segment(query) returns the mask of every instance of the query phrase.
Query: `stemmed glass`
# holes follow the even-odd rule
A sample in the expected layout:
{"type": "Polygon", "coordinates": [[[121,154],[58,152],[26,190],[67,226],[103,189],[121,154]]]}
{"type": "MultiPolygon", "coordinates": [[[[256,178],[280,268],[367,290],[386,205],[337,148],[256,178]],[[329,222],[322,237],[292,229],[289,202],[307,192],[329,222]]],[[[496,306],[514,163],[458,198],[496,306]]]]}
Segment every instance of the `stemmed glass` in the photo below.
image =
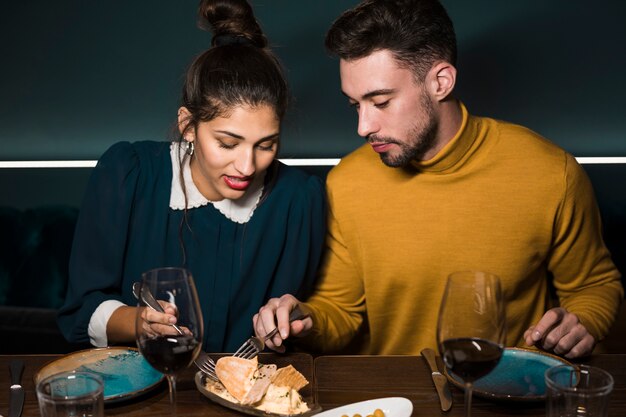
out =
{"type": "Polygon", "coordinates": [[[495,275],[486,272],[472,271],[453,272],[448,278],[440,308],[437,330],[437,340],[440,353],[448,370],[462,379],[465,385],[465,416],[470,417],[473,382],[491,372],[499,362],[503,351],[505,340],[505,314],[500,279],[495,275]]]}
{"type": "Polygon", "coordinates": [[[157,370],[165,374],[168,380],[172,416],[176,416],[176,376],[178,372],[188,367],[200,352],[203,338],[203,318],[194,282],[191,273],[183,268],[158,268],[145,272],[142,276],[141,291],[150,290],[147,297],[139,297],[136,319],[136,339],[139,350],[148,363],[157,370]],[[176,326],[159,325],[146,321],[142,315],[144,309],[149,308],[146,302],[146,298],[150,301],[150,293],[156,299],[161,306],[171,305],[175,306],[177,319],[176,326]]]}

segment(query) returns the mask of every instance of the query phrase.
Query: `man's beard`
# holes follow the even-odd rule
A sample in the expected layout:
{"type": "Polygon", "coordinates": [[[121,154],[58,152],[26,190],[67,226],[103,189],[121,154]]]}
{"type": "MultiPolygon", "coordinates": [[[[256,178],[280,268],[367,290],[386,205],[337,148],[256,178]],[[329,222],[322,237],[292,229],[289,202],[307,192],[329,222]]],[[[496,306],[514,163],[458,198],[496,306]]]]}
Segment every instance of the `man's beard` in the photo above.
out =
{"type": "Polygon", "coordinates": [[[425,110],[426,125],[415,124],[406,137],[410,138],[406,143],[390,137],[380,137],[373,135],[367,139],[378,142],[393,143],[400,147],[400,153],[393,155],[388,152],[383,152],[379,154],[382,161],[387,166],[396,168],[408,166],[412,160],[422,161],[425,154],[432,149],[435,143],[439,123],[438,119],[434,116],[434,111],[432,103],[425,93],[422,97],[422,103],[425,110]]]}

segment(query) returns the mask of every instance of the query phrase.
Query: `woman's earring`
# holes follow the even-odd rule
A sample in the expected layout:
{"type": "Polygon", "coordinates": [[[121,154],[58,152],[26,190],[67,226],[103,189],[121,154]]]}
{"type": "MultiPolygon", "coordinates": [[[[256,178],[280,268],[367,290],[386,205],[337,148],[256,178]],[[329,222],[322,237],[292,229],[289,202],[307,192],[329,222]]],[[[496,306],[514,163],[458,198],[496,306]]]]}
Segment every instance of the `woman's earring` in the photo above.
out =
{"type": "Polygon", "coordinates": [[[194,152],[194,143],[191,141],[187,141],[187,146],[185,151],[187,155],[192,156],[193,156],[194,152]]]}

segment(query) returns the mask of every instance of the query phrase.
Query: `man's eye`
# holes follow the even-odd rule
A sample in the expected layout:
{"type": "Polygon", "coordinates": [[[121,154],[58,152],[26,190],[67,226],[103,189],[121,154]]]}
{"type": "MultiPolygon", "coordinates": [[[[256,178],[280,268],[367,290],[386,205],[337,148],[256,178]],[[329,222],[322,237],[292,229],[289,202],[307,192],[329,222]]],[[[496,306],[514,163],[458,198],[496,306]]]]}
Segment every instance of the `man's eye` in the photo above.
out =
{"type": "Polygon", "coordinates": [[[388,106],[389,102],[389,100],[379,103],[374,103],[374,105],[375,107],[381,109],[379,108],[384,108],[388,106]]]}
{"type": "Polygon", "coordinates": [[[350,101],[349,106],[352,108],[358,111],[360,107],[360,105],[356,102],[351,102],[350,101]]]}

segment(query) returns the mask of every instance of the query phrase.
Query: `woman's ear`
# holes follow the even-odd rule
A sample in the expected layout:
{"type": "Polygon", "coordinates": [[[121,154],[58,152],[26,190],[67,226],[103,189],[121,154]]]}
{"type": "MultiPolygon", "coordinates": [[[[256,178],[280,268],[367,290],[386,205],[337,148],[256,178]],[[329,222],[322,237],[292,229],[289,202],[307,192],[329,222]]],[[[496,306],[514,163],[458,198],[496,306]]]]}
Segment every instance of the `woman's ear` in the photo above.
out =
{"type": "Polygon", "coordinates": [[[180,107],[178,111],[178,127],[180,133],[186,141],[191,142],[195,139],[195,133],[194,129],[187,129],[192,116],[188,109],[185,107],[180,107]]]}
{"type": "Polygon", "coordinates": [[[453,65],[444,61],[442,61],[437,63],[432,67],[427,76],[427,80],[431,96],[437,100],[442,101],[450,96],[455,87],[457,71],[453,65]]]}

